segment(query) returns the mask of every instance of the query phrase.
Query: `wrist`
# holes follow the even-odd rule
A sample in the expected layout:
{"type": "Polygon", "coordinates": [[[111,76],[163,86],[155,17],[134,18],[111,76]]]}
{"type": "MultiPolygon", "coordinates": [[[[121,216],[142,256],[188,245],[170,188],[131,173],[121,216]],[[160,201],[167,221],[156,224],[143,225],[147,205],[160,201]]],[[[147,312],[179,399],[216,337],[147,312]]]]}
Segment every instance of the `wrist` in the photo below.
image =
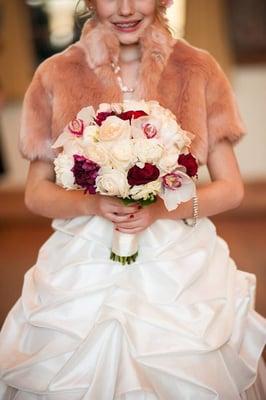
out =
{"type": "Polygon", "coordinates": [[[82,192],[82,196],[80,204],[81,207],[81,211],[82,215],[90,216],[94,215],[98,215],[98,203],[97,198],[99,195],[97,194],[93,195],[82,192]]]}

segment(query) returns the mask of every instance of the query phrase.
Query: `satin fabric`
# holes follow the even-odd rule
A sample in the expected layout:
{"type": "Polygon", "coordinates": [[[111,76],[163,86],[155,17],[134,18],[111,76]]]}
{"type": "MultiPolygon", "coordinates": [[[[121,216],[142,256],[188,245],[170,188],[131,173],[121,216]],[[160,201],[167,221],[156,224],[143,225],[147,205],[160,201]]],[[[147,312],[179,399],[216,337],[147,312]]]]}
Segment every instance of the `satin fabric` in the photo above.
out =
{"type": "MultiPolygon", "coordinates": [[[[265,394],[261,385],[255,387],[258,365],[266,339],[266,321],[254,310],[255,276],[237,269],[229,254],[227,245],[216,233],[215,227],[209,219],[203,217],[193,229],[181,221],[159,220],[139,235],[139,257],[133,265],[125,266],[109,260],[113,229],[111,222],[96,216],[53,221],[54,233],[40,249],[37,263],[25,275],[22,295],[8,315],[0,335],[0,365],[1,369],[0,400],[186,400],[190,399],[209,400],[263,400],[265,394]]],[[[260,369],[260,380],[266,379],[264,365],[260,369]]]]}

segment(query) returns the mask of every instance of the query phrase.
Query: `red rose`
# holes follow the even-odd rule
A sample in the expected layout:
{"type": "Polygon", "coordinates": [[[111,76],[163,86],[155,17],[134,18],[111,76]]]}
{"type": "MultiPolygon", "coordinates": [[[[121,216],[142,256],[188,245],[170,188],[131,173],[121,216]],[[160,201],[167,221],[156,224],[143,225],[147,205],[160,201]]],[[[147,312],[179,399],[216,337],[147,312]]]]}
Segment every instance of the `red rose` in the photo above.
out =
{"type": "Polygon", "coordinates": [[[139,185],[146,184],[150,182],[155,181],[159,176],[159,170],[156,166],[146,162],[143,168],[141,168],[136,165],[131,168],[128,172],[127,178],[128,180],[129,185],[133,186],[135,185],[139,185]]]}
{"type": "Polygon", "coordinates": [[[123,120],[127,120],[136,119],[143,116],[147,116],[148,114],[141,110],[137,110],[139,111],[127,111],[120,114],[117,116],[123,120]]]}
{"type": "Polygon", "coordinates": [[[96,117],[95,119],[95,123],[96,122],[98,126],[101,126],[104,121],[110,116],[116,115],[115,112],[111,111],[113,112],[99,112],[96,117]]]}
{"type": "Polygon", "coordinates": [[[195,176],[197,173],[198,169],[198,165],[196,160],[194,156],[190,153],[188,154],[181,154],[178,159],[178,164],[184,166],[186,169],[186,173],[191,177],[195,176]]]}

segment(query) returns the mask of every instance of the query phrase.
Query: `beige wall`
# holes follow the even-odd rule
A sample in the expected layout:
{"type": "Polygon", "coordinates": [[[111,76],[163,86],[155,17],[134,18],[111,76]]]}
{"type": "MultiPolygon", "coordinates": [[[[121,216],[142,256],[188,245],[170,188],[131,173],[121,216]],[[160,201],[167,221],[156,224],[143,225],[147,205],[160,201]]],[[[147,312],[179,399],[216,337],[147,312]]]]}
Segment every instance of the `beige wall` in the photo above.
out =
{"type": "Polygon", "coordinates": [[[30,81],[33,70],[33,52],[28,21],[27,9],[24,3],[24,0],[0,0],[0,6],[2,13],[0,36],[1,47],[0,48],[0,80],[7,100],[14,100],[21,99],[23,96],[26,88],[30,81]]]}
{"type": "Polygon", "coordinates": [[[229,42],[227,24],[225,12],[225,0],[186,0],[186,19],[185,38],[192,44],[198,47],[208,50],[218,61],[229,77],[230,77],[232,61],[232,53],[229,42]]]}

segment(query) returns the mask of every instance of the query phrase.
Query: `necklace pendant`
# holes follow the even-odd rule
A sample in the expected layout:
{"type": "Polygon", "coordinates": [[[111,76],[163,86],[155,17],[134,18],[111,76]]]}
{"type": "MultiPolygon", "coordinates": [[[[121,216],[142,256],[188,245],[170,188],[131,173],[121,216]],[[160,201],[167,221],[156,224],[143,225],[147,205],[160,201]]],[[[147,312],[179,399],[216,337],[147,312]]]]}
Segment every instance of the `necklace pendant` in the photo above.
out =
{"type": "Polygon", "coordinates": [[[119,85],[120,89],[123,93],[132,93],[136,90],[133,88],[128,88],[124,83],[119,73],[121,69],[119,65],[113,62],[112,61],[111,66],[116,76],[117,81],[119,85]]]}

